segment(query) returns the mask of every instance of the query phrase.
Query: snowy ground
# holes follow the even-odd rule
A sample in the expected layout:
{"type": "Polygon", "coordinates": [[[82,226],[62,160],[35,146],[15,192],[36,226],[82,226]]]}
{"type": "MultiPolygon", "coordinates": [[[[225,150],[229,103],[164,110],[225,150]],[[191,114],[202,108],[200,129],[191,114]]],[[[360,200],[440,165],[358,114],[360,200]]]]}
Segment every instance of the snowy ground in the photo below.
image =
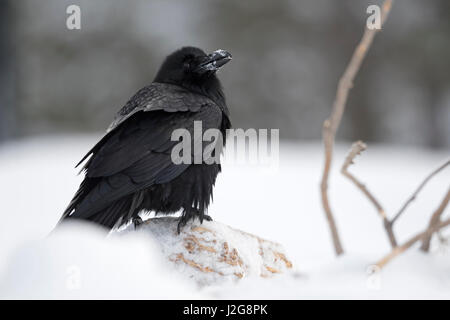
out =
{"type": "MultiPolygon", "coordinates": [[[[450,298],[450,250],[434,243],[432,254],[425,255],[414,249],[401,256],[390,264],[379,274],[370,277],[367,272],[370,265],[389,252],[389,245],[380,221],[373,208],[336,169],[332,172],[330,188],[331,202],[347,254],[343,258],[335,259],[325,219],[320,204],[318,188],[323,160],[321,144],[285,144],[281,146],[279,171],[275,172],[254,166],[225,165],[222,175],[218,178],[214,202],[208,211],[215,220],[283,244],[297,271],[286,275],[270,279],[247,279],[240,282],[201,288],[176,275],[166,265],[152,241],[141,235],[133,235],[123,239],[106,239],[93,229],[82,225],[48,237],[81,180],[73,166],[98,138],[98,136],[64,136],[56,138],[42,138],[20,141],[0,146],[0,271],[0,297],[11,298],[275,298],[450,298]]],[[[369,145],[368,151],[359,158],[351,170],[366,183],[391,216],[427,174],[448,158],[450,152],[369,145]]],[[[448,187],[450,170],[446,170],[432,180],[396,226],[395,230],[400,241],[423,229],[448,187]]],[[[349,145],[337,149],[334,168],[340,167],[349,145]]]]}

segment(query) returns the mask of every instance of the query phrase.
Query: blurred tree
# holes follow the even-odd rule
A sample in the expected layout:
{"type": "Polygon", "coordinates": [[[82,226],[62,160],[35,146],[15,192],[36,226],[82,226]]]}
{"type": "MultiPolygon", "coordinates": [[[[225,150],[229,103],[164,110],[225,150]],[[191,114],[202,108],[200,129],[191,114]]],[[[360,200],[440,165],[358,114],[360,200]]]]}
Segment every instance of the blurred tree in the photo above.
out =
{"type": "Polygon", "coordinates": [[[10,0],[4,0],[0,2],[0,141],[12,136],[15,132],[14,101],[14,87],[15,83],[14,72],[14,59],[12,37],[13,35],[11,31],[13,28],[12,5],[10,0]]]}

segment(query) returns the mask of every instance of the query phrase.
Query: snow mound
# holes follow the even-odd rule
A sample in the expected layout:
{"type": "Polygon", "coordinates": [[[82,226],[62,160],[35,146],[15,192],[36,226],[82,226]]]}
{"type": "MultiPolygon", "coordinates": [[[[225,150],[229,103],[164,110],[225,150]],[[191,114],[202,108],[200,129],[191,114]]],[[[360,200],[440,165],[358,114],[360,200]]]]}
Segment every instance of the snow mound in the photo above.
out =
{"type": "MultiPolygon", "coordinates": [[[[259,237],[233,228],[215,221],[204,221],[202,225],[198,220],[189,222],[178,235],[177,230],[178,219],[170,217],[147,219],[135,232],[147,234],[154,238],[161,248],[163,255],[167,260],[172,262],[176,270],[190,278],[200,285],[210,285],[230,281],[234,281],[251,276],[256,276],[265,278],[284,273],[292,268],[292,264],[287,258],[283,248],[280,244],[263,239],[259,237]]],[[[131,224],[126,230],[119,231],[117,235],[128,235],[136,230],[131,224]]]]}
{"type": "Polygon", "coordinates": [[[195,291],[195,286],[184,278],[169,271],[166,263],[152,239],[143,235],[134,234],[122,239],[107,238],[104,231],[85,223],[78,222],[69,224],[57,230],[44,239],[25,243],[18,247],[10,258],[3,278],[0,278],[0,299],[170,299],[194,299],[203,297],[195,291]]]}

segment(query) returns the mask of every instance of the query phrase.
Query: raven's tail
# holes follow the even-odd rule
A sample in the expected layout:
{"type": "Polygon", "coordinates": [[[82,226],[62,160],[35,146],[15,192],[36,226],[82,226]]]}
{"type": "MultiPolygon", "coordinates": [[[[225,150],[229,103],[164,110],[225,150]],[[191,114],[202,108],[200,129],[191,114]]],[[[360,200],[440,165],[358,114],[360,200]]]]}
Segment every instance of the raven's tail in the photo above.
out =
{"type": "Polygon", "coordinates": [[[132,196],[126,196],[114,202],[109,206],[88,218],[86,220],[97,224],[108,229],[108,230],[112,230],[114,227],[118,227],[125,223],[129,221],[131,217],[127,214],[129,213],[132,200],[132,196]]]}
{"type": "Polygon", "coordinates": [[[63,224],[65,222],[78,220],[83,221],[87,221],[92,222],[111,231],[114,227],[118,227],[123,224],[129,221],[130,217],[129,213],[132,200],[132,196],[127,196],[115,201],[103,209],[88,217],[81,217],[77,215],[76,208],[71,215],[63,215],[63,216],[58,224],[63,224]]]}
{"type": "Polygon", "coordinates": [[[106,206],[87,216],[82,213],[77,211],[79,205],[92,190],[99,183],[100,179],[96,178],[85,178],[81,184],[79,189],[63,214],[58,224],[58,225],[68,221],[80,220],[92,222],[109,230],[119,226],[129,221],[135,213],[142,201],[142,196],[141,192],[125,196],[112,202],[106,206]]]}

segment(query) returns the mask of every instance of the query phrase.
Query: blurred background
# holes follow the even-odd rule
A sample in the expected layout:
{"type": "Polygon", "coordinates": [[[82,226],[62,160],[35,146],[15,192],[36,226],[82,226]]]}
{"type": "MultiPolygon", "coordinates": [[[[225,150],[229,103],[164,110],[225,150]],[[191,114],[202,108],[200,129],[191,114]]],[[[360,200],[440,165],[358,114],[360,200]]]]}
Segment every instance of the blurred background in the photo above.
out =
{"type": "MultiPolygon", "coordinates": [[[[222,48],[230,51],[235,59],[220,74],[226,92],[234,126],[245,128],[280,128],[281,139],[297,140],[320,139],[322,122],[330,112],[338,80],[363,32],[367,6],[382,1],[328,0],[222,0],[133,0],[129,1],[109,0],[83,1],[39,0],[1,0],[0,7],[0,142],[30,136],[103,131],[112,119],[114,113],[140,88],[150,83],[164,57],[176,48],[186,45],[199,46],[207,51],[222,48]],[[71,3],[81,6],[81,30],[67,30],[66,25],[66,9],[71,3]]],[[[397,0],[382,33],[378,34],[356,80],[338,138],[446,149],[450,147],[450,1],[397,0]]]]}
{"type": "MultiPolygon", "coordinates": [[[[73,166],[101,136],[115,114],[137,90],[149,84],[166,55],[182,46],[193,45],[211,51],[220,48],[230,51],[234,59],[220,73],[235,128],[280,128],[280,165],[275,172],[250,163],[242,166],[224,163],[224,173],[219,176],[209,213],[214,220],[283,244],[302,277],[287,278],[289,285],[266,282],[266,288],[249,283],[249,289],[238,287],[214,298],[254,298],[249,291],[267,299],[274,292],[288,297],[417,298],[448,298],[450,285],[450,253],[436,240],[430,257],[416,252],[383,271],[383,290],[367,290],[366,268],[391,250],[379,217],[370,203],[339,171],[351,141],[361,139],[370,143],[367,151],[350,170],[365,183],[384,208],[388,217],[392,217],[428,174],[450,156],[450,0],[396,0],[383,31],[377,35],[354,83],[339,132],[330,179],[330,201],[348,258],[335,260],[319,192],[319,183],[323,168],[322,123],[330,113],[338,81],[363,33],[369,5],[382,3],[378,0],[0,0],[0,217],[0,298],[90,297],[103,298],[119,294],[134,299],[139,291],[162,296],[158,284],[166,278],[161,272],[137,285],[119,272],[126,270],[150,270],[138,254],[135,259],[116,246],[105,247],[90,241],[79,241],[72,251],[65,241],[45,242],[83,178],[73,166]],[[83,291],[66,291],[67,267],[87,260],[83,291]],[[67,30],[67,7],[73,4],[81,6],[81,30],[67,30]],[[115,290],[111,290],[111,278],[116,279],[115,290]]],[[[449,166],[430,181],[394,228],[401,244],[425,228],[449,187],[450,170],[449,166]]],[[[448,230],[440,236],[450,243],[448,230]]]]}

